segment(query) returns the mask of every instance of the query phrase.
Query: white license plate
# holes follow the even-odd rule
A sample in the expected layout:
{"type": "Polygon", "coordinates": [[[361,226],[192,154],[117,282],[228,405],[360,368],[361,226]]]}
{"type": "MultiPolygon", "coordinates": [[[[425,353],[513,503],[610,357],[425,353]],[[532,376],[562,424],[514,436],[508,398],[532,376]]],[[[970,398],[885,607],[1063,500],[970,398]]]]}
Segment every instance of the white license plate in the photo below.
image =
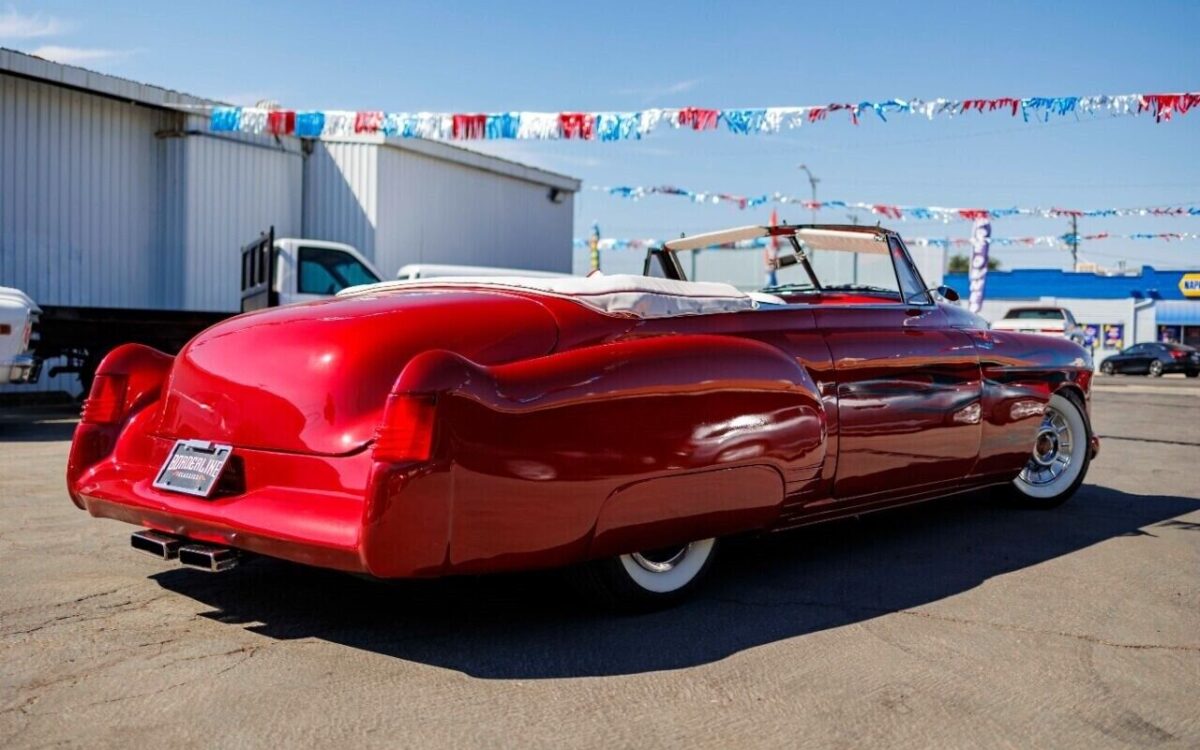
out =
{"type": "Polygon", "coordinates": [[[211,493],[232,454],[232,446],[198,440],[179,440],[174,445],[153,483],[155,488],[207,498],[211,493]]]}

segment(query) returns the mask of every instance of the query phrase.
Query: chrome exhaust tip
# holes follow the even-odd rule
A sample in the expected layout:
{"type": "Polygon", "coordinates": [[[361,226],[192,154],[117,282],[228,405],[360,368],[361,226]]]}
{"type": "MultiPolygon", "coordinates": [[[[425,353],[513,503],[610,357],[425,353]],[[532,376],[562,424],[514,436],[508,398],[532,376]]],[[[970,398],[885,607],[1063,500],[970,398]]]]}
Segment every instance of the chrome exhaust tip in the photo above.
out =
{"type": "Polygon", "coordinates": [[[189,544],[178,548],[178,560],[182,566],[214,573],[227,571],[237,566],[240,562],[241,554],[238,550],[201,544],[189,544]]]}
{"type": "Polygon", "coordinates": [[[161,560],[171,560],[176,559],[185,540],[163,533],[151,530],[144,530],[132,533],[130,542],[132,548],[161,560]]]}

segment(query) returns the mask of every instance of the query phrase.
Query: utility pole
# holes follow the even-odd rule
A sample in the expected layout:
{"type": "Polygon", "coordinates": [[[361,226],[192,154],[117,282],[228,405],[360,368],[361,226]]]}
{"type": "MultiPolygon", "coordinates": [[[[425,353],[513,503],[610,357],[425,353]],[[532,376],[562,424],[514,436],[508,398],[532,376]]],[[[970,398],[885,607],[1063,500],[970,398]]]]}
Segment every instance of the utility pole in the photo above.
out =
{"type": "Polygon", "coordinates": [[[1071,215],[1071,237],[1070,242],[1072,258],[1072,271],[1078,271],[1078,239],[1077,216],[1071,215]]]}
{"type": "Polygon", "coordinates": [[[811,191],[811,200],[813,204],[811,214],[811,224],[817,224],[817,184],[820,180],[811,171],[806,164],[799,164],[797,168],[805,172],[808,178],[811,191]]]}

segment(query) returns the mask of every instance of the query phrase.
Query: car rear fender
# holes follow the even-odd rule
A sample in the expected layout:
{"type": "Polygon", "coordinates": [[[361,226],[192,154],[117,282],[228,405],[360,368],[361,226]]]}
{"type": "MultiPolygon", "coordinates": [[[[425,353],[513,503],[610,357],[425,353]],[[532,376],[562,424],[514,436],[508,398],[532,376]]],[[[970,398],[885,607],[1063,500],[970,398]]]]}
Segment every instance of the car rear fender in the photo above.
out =
{"type": "MultiPolygon", "coordinates": [[[[492,367],[482,366],[454,353],[431,350],[412,359],[397,380],[393,393],[434,394],[437,399],[437,423],[433,464],[444,467],[451,479],[433,479],[436,469],[399,489],[437,482],[454,496],[444,507],[447,523],[435,525],[446,538],[445,570],[466,571],[559,565],[596,555],[628,552],[650,542],[667,543],[767,526],[779,512],[788,480],[811,475],[825,458],[827,419],[815,384],[803,366],[773,346],[757,341],[718,335],[677,335],[624,340],[492,367]]],[[[405,504],[375,493],[367,510],[366,536],[382,539],[392,531],[403,534],[405,504]]]]}

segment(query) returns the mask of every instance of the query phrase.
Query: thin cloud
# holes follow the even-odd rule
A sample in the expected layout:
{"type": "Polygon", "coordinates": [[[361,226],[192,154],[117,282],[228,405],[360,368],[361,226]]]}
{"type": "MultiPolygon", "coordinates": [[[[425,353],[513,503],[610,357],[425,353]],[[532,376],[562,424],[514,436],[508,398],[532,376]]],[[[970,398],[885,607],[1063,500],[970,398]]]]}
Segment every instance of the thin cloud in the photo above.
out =
{"type": "Polygon", "coordinates": [[[14,7],[9,4],[0,14],[0,39],[27,39],[45,37],[60,34],[67,30],[67,25],[62,22],[54,16],[45,16],[36,13],[27,15],[21,13],[14,7]]]}
{"type": "Polygon", "coordinates": [[[645,102],[650,102],[670,96],[687,92],[695,88],[701,83],[701,79],[688,79],[661,86],[627,88],[618,90],[613,93],[625,96],[641,96],[645,102]]]}
{"type": "Polygon", "coordinates": [[[92,48],[83,48],[52,45],[45,45],[32,50],[29,54],[51,61],[69,65],[76,65],[120,58],[130,55],[133,51],[92,48]]]}

